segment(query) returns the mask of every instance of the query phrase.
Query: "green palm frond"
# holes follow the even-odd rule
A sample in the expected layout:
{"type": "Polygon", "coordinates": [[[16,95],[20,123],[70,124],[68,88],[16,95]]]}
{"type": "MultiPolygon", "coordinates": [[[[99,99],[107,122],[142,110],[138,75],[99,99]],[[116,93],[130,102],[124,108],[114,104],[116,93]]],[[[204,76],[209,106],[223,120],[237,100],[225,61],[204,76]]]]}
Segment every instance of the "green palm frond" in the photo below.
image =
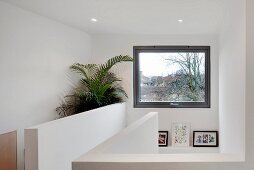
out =
{"type": "Polygon", "coordinates": [[[86,78],[88,78],[88,76],[85,68],[83,64],[75,63],[74,64],[70,66],[70,69],[75,72],[78,73],[86,78]]]}
{"type": "Polygon", "coordinates": [[[98,69],[98,65],[96,64],[87,64],[83,66],[85,67],[83,68],[87,69],[87,70],[89,77],[91,77],[96,73],[98,69]]]}
{"type": "Polygon", "coordinates": [[[120,56],[116,56],[110,59],[104,64],[102,64],[100,68],[102,68],[104,70],[109,70],[115,65],[118,63],[124,62],[128,62],[133,61],[132,57],[131,57],[127,55],[118,55],[120,56]]]}
{"type": "Polygon", "coordinates": [[[90,78],[88,77],[93,76],[93,72],[94,74],[98,68],[97,64],[87,64],[85,65],[77,63],[74,63],[74,64],[70,66],[70,69],[80,74],[86,78],[90,78]]]}
{"type": "Polygon", "coordinates": [[[108,83],[112,84],[119,81],[123,81],[117,77],[115,73],[109,72],[104,76],[103,80],[102,78],[102,83],[108,83]]]}
{"type": "Polygon", "coordinates": [[[100,79],[106,75],[104,74],[108,74],[107,73],[112,67],[118,63],[126,62],[130,62],[133,61],[133,58],[127,55],[118,55],[120,56],[116,56],[108,60],[107,61],[106,63],[102,64],[99,66],[97,74],[95,74],[95,77],[98,79],[100,79]]]}
{"type": "Polygon", "coordinates": [[[125,55],[120,55],[112,58],[108,60],[103,64],[83,64],[75,63],[69,67],[71,70],[81,75],[80,84],[73,91],[71,95],[67,95],[64,99],[61,106],[57,108],[59,115],[63,117],[75,114],[103,106],[115,103],[122,102],[124,96],[128,97],[126,93],[122,87],[117,83],[122,80],[118,78],[116,74],[109,71],[113,66],[119,63],[125,62],[129,62],[133,61],[132,57],[125,55]]]}
{"type": "Polygon", "coordinates": [[[127,99],[128,97],[128,96],[126,92],[125,91],[122,86],[116,85],[114,88],[114,93],[117,95],[124,95],[127,99]]]}

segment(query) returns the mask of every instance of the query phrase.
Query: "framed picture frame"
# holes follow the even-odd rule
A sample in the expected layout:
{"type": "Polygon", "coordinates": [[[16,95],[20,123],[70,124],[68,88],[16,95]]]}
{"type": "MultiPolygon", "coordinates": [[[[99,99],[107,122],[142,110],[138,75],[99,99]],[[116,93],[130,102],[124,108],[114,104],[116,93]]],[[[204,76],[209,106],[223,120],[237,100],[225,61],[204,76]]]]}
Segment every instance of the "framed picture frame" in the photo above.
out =
{"type": "Polygon", "coordinates": [[[168,145],[168,131],[159,131],[158,134],[158,146],[161,147],[167,147],[168,145]]]}
{"type": "Polygon", "coordinates": [[[177,147],[186,147],[190,146],[190,123],[173,123],[172,126],[172,146],[177,147]]]}
{"type": "Polygon", "coordinates": [[[219,145],[218,131],[193,131],[193,147],[218,147],[219,145]]]}

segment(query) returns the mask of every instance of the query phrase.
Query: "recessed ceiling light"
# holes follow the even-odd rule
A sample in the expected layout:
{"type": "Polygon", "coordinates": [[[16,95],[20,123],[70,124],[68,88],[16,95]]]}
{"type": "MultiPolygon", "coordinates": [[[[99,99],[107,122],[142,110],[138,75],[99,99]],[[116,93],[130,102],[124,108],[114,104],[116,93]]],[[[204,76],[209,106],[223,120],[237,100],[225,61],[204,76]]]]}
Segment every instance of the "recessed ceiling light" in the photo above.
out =
{"type": "Polygon", "coordinates": [[[183,19],[179,19],[178,21],[179,23],[183,23],[183,19]]]}
{"type": "Polygon", "coordinates": [[[99,21],[95,18],[92,18],[91,20],[92,22],[96,22],[99,21]]]}

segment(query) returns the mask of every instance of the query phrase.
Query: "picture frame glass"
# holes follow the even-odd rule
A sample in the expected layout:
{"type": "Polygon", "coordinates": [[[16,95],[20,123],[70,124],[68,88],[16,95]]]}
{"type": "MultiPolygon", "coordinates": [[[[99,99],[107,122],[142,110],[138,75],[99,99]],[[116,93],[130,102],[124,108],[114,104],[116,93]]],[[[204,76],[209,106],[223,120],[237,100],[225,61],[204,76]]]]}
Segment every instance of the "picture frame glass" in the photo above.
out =
{"type": "Polygon", "coordinates": [[[218,136],[217,131],[195,131],[193,135],[193,146],[218,146],[218,136]]]}
{"type": "Polygon", "coordinates": [[[159,131],[158,136],[158,143],[159,147],[164,147],[168,146],[168,131],[159,131]]]}
{"type": "Polygon", "coordinates": [[[190,145],[190,124],[188,123],[173,123],[172,126],[172,146],[186,146],[186,147],[190,145]]]}

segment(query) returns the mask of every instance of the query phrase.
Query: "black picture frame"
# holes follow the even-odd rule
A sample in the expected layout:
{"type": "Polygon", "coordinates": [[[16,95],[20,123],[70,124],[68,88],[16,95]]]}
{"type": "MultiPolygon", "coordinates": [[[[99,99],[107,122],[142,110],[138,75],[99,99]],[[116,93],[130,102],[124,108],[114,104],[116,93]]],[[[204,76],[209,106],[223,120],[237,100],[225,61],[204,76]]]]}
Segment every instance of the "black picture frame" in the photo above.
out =
{"type": "Polygon", "coordinates": [[[210,92],[210,46],[134,46],[133,49],[134,62],[133,63],[133,84],[134,108],[209,108],[211,107],[210,92]],[[140,102],[140,83],[139,54],[142,52],[204,52],[206,57],[205,62],[205,82],[206,80],[205,89],[205,101],[203,102],[140,102]]]}
{"type": "Polygon", "coordinates": [[[161,147],[167,147],[168,145],[168,131],[158,131],[158,146],[161,147]],[[161,134],[167,136],[164,138],[165,142],[164,143],[160,143],[160,136],[161,134]]]}
{"type": "MultiPolygon", "coordinates": [[[[193,147],[218,147],[219,145],[219,137],[218,133],[220,132],[216,131],[193,131],[193,147]],[[196,136],[198,133],[201,134],[206,134],[213,133],[216,139],[214,139],[214,142],[210,142],[210,144],[209,144],[208,137],[207,138],[207,142],[204,143],[201,138],[200,140],[201,140],[200,144],[196,144],[199,143],[195,140],[197,139],[196,136]]],[[[204,138],[202,139],[204,140],[204,138]]]]}

